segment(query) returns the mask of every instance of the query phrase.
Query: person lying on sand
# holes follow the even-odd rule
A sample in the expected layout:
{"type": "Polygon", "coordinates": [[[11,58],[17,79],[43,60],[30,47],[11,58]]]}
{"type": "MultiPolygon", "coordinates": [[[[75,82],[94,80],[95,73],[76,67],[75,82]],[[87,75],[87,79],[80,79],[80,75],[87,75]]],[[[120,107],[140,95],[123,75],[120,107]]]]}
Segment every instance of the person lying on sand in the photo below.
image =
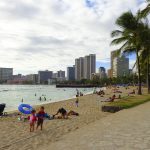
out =
{"type": "Polygon", "coordinates": [[[135,90],[133,90],[133,91],[128,94],[135,94],[135,90]]]}
{"type": "Polygon", "coordinates": [[[116,97],[116,95],[112,95],[114,96],[110,97],[107,99],[103,101],[100,102],[114,102],[114,101],[116,97]]]}
{"type": "Polygon", "coordinates": [[[115,93],[122,93],[122,91],[117,90],[115,91],[113,92],[115,93]]]}
{"type": "Polygon", "coordinates": [[[52,116],[57,119],[66,119],[69,117],[67,116],[74,115],[79,116],[79,114],[71,110],[69,112],[65,111],[67,110],[65,109],[62,107],[63,108],[59,108],[56,114],[52,116]],[[56,115],[60,114],[62,115],[55,117],[56,115]]]}

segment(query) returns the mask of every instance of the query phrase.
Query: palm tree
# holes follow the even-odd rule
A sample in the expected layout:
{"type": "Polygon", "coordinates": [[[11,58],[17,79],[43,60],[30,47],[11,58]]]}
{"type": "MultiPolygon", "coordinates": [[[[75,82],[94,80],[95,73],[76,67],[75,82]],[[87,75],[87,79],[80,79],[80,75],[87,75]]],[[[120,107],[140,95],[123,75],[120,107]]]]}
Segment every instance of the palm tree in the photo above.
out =
{"type": "Polygon", "coordinates": [[[111,45],[115,45],[122,44],[122,46],[118,49],[118,53],[120,54],[125,53],[130,53],[134,52],[136,53],[136,57],[138,73],[138,94],[140,95],[142,94],[141,87],[141,72],[139,56],[140,56],[141,46],[139,41],[140,37],[140,30],[141,32],[143,28],[143,24],[139,18],[139,17],[133,15],[131,11],[130,11],[123,13],[116,21],[116,25],[121,29],[119,30],[112,31],[111,35],[113,38],[116,37],[118,38],[112,40],[111,45]]]}
{"type": "Polygon", "coordinates": [[[141,32],[140,36],[141,38],[140,42],[142,47],[141,58],[142,62],[141,60],[141,64],[145,65],[143,64],[145,63],[147,67],[145,69],[147,73],[147,82],[148,92],[150,95],[150,29],[148,25],[146,24],[144,28],[141,32]]]}
{"type": "Polygon", "coordinates": [[[150,0],[147,0],[148,6],[147,4],[146,8],[141,11],[141,17],[144,18],[150,14],[150,0]]]}
{"type": "MultiPolygon", "coordinates": [[[[142,53],[144,53],[143,56],[146,54],[146,57],[144,57],[148,59],[146,59],[147,67],[147,82],[148,92],[150,95],[150,57],[149,59],[150,55],[150,54],[149,50],[150,52],[149,44],[148,43],[150,43],[150,31],[146,32],[148,31],[145,32],[149,33],[146,35],[148,35],[146,39],[145,37],[145,41],[144,39],[143,41],[147,42],[147,43],[148,44],[144,43],[144,47],[147,47],[143,49],[146,51],[142,53]]],[[[139,11],[139,17],[142,18],[143,18],[147,20],[147,18],[146,18],[150,13],[150,0],[147,0],[147,2],[148,4],[146,8],[141,11],[139,11]]],[[[150,30],[149,28],[148,30],[150,30]]]]}

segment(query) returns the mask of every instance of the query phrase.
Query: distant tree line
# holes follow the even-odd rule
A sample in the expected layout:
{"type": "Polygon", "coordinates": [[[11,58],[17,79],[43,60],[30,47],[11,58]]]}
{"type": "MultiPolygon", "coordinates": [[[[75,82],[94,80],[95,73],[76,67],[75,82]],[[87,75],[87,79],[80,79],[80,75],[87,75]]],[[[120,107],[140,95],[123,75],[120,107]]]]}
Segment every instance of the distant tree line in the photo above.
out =
{"type": "MultiPolygon", "coordinates": [[[[133,75],[119,77],[115,78],[117,77],[109,78],[104,78],[100,79],[98,76],[95,76],[92,80],[86,79],[82,79],[79,81],[66,81],[60,83],[62,84],[79,84],[90,85],[88,84],[99,86],[106,86],[111,85],[122,84],[137,85],[138,83],[138,76],[135,74],[131,74],[133,75]]],[[[141,78],[142,76],[142,83],[146,83],[146,76],[142,75],[141,78]]]]}

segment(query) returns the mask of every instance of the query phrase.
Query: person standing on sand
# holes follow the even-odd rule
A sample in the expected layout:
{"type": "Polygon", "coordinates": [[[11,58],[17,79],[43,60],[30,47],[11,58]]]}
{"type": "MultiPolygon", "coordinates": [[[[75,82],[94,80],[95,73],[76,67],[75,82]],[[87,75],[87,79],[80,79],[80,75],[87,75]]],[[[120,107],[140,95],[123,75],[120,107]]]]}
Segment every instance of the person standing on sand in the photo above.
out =
{"type": "Polygon", "coordinates": [[[40,95],[39,99],[41,102],[42,99],[40,95]]]}
{"type": "Polygon", "coordinates": [[[40,125],[42,131],[43,127],[43,124],[44,118],[46,114],[44,110],[44,107],[42,106],[41,105],[40,110],[36,115],[38,119],[37,122],[37,128],[36,128],[37,130],[40,125]]]}
{"type": "Polygon", "coordinates": [[[44,97],[45,102],[46,101],[46,97],[44,97]]]}
{"type": "Polygon", "coordinates": [[[30,132],[34,132],[34,129],[36,121],[36,116],[35,115],[36,111],[34,110],[32,110],[31,113],[30,117],[29,115],[30,127],[30,132]]]}
{"type": "Polygon", "coordinates": [[[23,104],[24,99],[23,101],[23,97],[21,101],[23,104]]]}
{"type": "Polygon", "coordinates": [[[80,106],[79,105],[79,98],[77,96],[75,103],[76,107],[80,106]]]}

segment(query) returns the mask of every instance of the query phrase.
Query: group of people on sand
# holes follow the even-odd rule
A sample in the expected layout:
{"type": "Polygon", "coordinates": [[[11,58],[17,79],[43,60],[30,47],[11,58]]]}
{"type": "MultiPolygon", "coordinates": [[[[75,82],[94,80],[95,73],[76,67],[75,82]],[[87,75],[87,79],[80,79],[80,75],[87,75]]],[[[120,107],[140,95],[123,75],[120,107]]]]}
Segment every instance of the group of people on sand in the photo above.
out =
{"type": "MultiPolygon", "coordinates": [[[[122,91],[117,90],[120,88],[118,88],[114,90],[114,93],[120,93],[117,98],[115,94],[113,96],[106,99],[100,102],[114,102],[115,99],[121,99],[121,95],[122,91]]],[[[133,91],[128,93],[128,97],[129,96],[132,94],[136,94],[135,90],[133,88],[133,91]]],[[[129,88],[128,87],[128,89],[129,89],[129,88]]]]}
{"type": "Polygon", "coordinates": [[[37,124],[36,129],[38,129],[39,125],[42,131],[44,118],[46,114],[44,110],[44,108],[45,107],[41,106],[39,111],[40,112],[36,113],[36,110],[33,109],[31,112],[31,114],[28,118],[28,119],[30,123],[30,132],[33,132],[35,127],[36,122],[37,124]]]}
{"type": "Polygon", "coordinates": [[[102,98],[105,94],[106,93],[102,90],[98,91],[96,91],[96,94],[101,96],[102,98]]]}
{"type": "MultiPolygon", "coordinates": [[[[30,132],[34,132],[35,128],[35,124],[36,126],[36,131],[40,126],[41,131],[43,128],[44,117],[45,118],[50,118],[50,114],[49,116],[47,113],[46,114],[43,106],[41,106],[39,111],[36,113],[36,110],[33,109],[31,112],[31,114],[28,118],[28,119],[30,123],[30,132]]],[[[68,112],[65,108],[61,107],[63,108],[59,108],[57,112],[55,113],[57,114],[52,115],[51,119],[68,119],[68,116],[75,115],[75,116],[79,116],[79,113],[76,112],[71,110],[69,111],[68,112]]]]}

